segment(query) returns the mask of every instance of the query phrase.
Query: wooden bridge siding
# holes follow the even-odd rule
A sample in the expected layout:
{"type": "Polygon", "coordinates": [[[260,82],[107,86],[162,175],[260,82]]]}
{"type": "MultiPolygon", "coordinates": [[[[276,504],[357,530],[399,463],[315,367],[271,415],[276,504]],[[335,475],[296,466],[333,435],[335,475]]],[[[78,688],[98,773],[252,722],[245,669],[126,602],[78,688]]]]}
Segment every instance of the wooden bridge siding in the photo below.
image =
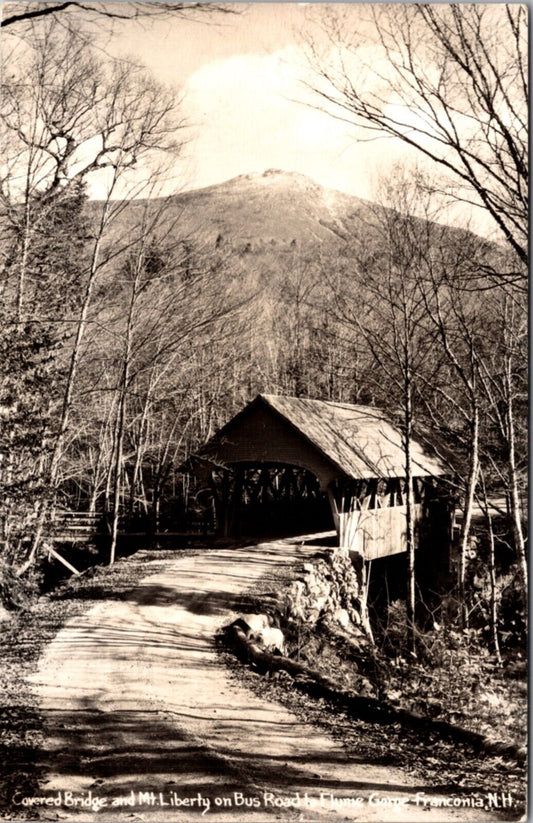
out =
{"type": "Polygon", "coordinates": [[[242,419],[237,420],[234,427],[230,426],[224,435],[223,441],[216,446],[216,451],[212,456],[222,464],[230,464],[247,463],[257,465],[263,463],[283,464],[305,468],[314,474],[319,479],[321,489],[325,491],[332,480],[342,475],[309,441],[295,429],[266,407],[257,407],[248,417],[244,426],[242,419]]]}
{"type": "MultiPolygon", "coordinates": [[[[336,527],[346,548],[357,551],[362,554],[366,560],[371,560],[386,557],[407,551],[407,507],[403,505],[391,507],[371,509],[337,514],[335,518],[336,527]]],[[[414,504],[414,516],[415,524],[422,518],[422,504],[414,504]]]]}

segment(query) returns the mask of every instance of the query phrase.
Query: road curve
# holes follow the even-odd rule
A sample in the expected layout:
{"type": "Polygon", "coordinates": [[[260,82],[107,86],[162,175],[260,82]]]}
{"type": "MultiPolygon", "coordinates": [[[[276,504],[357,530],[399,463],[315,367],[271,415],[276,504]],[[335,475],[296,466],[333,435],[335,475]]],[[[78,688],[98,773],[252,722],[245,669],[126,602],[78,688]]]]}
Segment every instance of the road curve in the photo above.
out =
{"type": "Polygon", "coordinates": [[[217,632],[234,619],[239,598],[257,578],[273,577],[279,565],[297,563],[317,550],[288,540],[246,547],[211,550],[173,560],[159,573],[146,576],[132,591],[119,599],[107,599],[65,625],[49,646],[32,681],[38,691],[45,724],[45,746],[41,787],[36,797],[15,797],[20,812],[31,808],[42,819],[84,820],[220,821],[309,820],[402,821],[490,820],[484,809],[437,808],[423,801],[433,797],[432,788],[397,769],[366,764],[314,726],[304,724],[282,706],[262,699],[232,681],[214,646],[217,632]]]}

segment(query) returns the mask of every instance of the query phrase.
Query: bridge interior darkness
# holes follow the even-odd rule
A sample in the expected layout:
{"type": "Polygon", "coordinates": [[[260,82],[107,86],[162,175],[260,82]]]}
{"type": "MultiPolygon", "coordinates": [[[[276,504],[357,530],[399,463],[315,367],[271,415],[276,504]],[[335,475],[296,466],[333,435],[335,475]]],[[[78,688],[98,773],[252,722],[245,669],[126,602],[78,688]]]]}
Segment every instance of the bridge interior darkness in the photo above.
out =
{"type": "Polygon", "coordinates": [[[211,473],[210,484],[214,497],[218,531],[226,536],[268,536],[277,537],[332,530],[334,526],[330,505],[326,494],[321,490],[318,478],[308,470],[297,466],[269,463],[256,464],[240,463],[224,469],[215,470],[211,473]]]}

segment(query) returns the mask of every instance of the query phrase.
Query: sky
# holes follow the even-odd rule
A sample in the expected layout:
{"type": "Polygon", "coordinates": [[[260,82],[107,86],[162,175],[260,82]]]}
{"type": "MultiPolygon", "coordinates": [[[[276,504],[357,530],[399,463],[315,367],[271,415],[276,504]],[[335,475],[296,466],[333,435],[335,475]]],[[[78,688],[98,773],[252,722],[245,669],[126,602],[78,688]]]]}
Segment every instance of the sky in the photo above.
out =
{"type": "MultiPolygon", "coordinates": [[[[172,15],[136,22],[97,17],[92,33],[92,45],[113,57],[131,57],[145,65],[158,81],[176,87],[181,98],[180,115],[187,127],[179,133],[185,140],[183,150],[160,194],[168,194],[210,186],[241,175],[277,169],[304,174],[323,186],[376,201],[380,178],[390,176],[394,163],[421,164],[421,155],[398,139],[377,138],[362,127],[337,119],[319,110],[320,101],[304,84],[312,81],[303,34],[310,33],[327,62],[335,52],[320,28],[320,17],[333,8],[343,16],[342,37],[357,37],[357,56],[386,74],[389,65],[372,44],[369,25],[365,21],[372,4],[356,3],[238,2],[228,7],[238,9],[238,14],[210,13],[172,15]]],[[[89,197],[105,197],[105,173],[96,173],[88,187],[89,197]]],[[[481,220],[474,220],[471,227],[486,233],[481,211],[481,220]]],[[[356,84],[361,68],[355,70],[347,71],[356,84]]],[[[455,213],[444,219],[454,223],[455,213]]],[[[133,196],[125,191],[113,196],[133,196]]]]}
{"type": "Polygon", "coordinates": [[[160,81],[176,85],[183,95],[182,112],[188,124],[186,148],[178,166],[176,184],[180,188],[198,188],[221,182],[241,174],[261,172],[271,168],[300,172],[325,186],[372,199],[378,169],[382,168],[385,155],[388,162],[406,154],[402,145],[392,146],[393,141],[359,142],[369,135],[299,102],[311,99],[302,82],[308,72],[301,33],[318,7],[306,3],[243,3],[236,6],[242,11],[236,15],[215,15],[195,21],[183,19],[162,20],[143,27],[130,23],[117,27],[108,48],[116,54],[130,55],[144,62],[160,81]]]}

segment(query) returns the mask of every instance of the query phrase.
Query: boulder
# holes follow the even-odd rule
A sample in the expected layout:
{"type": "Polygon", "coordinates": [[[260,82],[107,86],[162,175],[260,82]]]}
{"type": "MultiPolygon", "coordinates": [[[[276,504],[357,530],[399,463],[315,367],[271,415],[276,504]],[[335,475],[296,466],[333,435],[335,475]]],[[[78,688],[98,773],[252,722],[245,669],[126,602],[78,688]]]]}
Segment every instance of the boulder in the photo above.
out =
{"type": "Polygon", "coordinates": [[[272,627],[268,627],[258,632],[250,633],[250,639],[253,639],[261,645],[266,650],[273,652],[277,652],[282,655],[285,653],[285,639],[282,631],[278,628],[272,627]]]}
{"type": "Polygon", "coordinates": [[[9,621],[13,618],[11,614],[4,606],[0,604],[0,623],[9,621]]]}
{"type": "Polygon", "coordinates": [[[243,627],[246,633],[253,632],[259,632],[270,627],[270,620],[266,614],[244,614],[239,619],[245,624],[247,628],[243,627]]]}
{"type": "Polygon", "coordinates": [[[271,626],[269,617],[265,614],[246,614],[241,616],[231,625],[241,629],[249,640],[253,641],[260,645],[263,649],[281,654],[285,654],[285,639],[282,631],[278,628],[271,626]]]}
{"type": "Polygon", "coordinates": [[[347,610],[342,608],[338,608],[333,614],[333,619],[340,625],[344,628],[348,628],[350,624],[350,616],[347,610]]]}

